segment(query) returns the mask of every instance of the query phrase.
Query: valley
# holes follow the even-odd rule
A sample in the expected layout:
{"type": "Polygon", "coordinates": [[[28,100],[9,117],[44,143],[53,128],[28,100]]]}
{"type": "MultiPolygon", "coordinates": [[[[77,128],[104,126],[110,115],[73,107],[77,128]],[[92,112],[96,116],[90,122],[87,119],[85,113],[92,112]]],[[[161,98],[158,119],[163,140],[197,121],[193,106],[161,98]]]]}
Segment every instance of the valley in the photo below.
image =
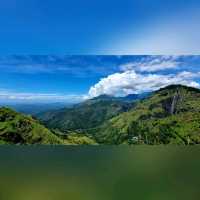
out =
{"type": "Polygon", "coordinates": [[[93,145],[102,144],[119,145],[123,144],[134,145],[138,144],[157,145],[163,144],[192,145],[200,143],[200,90],[198,89],[181,85],[171,85],[154,92],[142,95],[130,95],[126,97],[114,97],[106,95],[102,95],[68,107],[56,108],[30,115],[18,113],[12,109],[5,107],[0,108],[0,140],[1,144],[19,144],[26,145],[30,144],[77,145],[93,145]]]}

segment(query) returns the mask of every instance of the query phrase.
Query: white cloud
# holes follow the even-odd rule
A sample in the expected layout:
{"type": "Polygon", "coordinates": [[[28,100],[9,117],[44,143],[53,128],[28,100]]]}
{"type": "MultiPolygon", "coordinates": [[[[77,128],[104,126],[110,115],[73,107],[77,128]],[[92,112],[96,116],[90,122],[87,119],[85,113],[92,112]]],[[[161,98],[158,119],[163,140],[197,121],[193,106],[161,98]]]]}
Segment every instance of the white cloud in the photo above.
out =
{"type": "Polygon", "coordinates": [[[180,63],[178,60],[179,56],[149,56],[141,59],[141,61],[137,62],[133,62],[127,63],[121,66],[120,67],[120,68],[122,71],[133,70],[133,69],[137,71],[144,72],[152,72],[164,70],[169,69],[176,69],[179,67],[180,63]]]}
{"type": "Polygon", "coordinates": [[[82,101],[87,98],[86,97],[85,95],[63,95],[59,94],[37,93],[22,93],[10,92],[1,90],[0,93],[0,101],[5,101],[22,102],[78,102],[82,101]]]}
{"type": "Polygon", "coordinates": [[[105,94],[117,96],[121,96],[133,93],[140,93],[148,91],[153,91],[166,86],[173,84],[181,84],[194,87],[200,87],[199,83],[194,80],[195,79],[199,77],[200,77],[200,72],[196,73],[195,73],[184,71],[177,74],[159,75],[161,74],[143,74],[137,73],[133,70],[128,70],[128,71],[120,73],[116,73],[108,76],[108,77],[102,79],[96,84],[90,88],[89,93],[89,97],[94,97],[98,96],[102,94],[105,94]]]}

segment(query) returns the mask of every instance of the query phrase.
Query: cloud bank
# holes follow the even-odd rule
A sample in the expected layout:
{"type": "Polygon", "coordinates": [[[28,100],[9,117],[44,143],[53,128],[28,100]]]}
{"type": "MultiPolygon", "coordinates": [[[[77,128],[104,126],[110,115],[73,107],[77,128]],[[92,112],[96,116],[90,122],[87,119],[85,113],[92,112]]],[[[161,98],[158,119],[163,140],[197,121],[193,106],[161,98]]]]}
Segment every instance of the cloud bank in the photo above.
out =
{"type": "Polygon", "coordinates": [[[73,103],[77,103],[82,101],[87,98],[85,95],[75,95],[69,94],[71,95],[45,93],[21,93],[5,91],[1,90],[3,91],[0,91],[0,102],[27,102],[25,103],[34,102],[41,102],[45,103],[50,102],[60,102],[73,103]]]}
{"type": "Polygon", "coordinates": [[[186,71],[180,72],[176,74],[170,74],[166,75],[158,74],[143,74],[137,73],[133,70],[127,70],[127,71],[120,73],[115,73],[105,78],[103,78],[96,84],[90,88],[89,93],[89,97],[91,98],[104,94],[116,96],[123,96],[129,94],[136,94],[149,91],[154,91],[160,88],[173,84],[180,84],[189,86],[194,87],[200,87],[200,85],[195,79],[200,77],[200,72],[196,73],[194,73],[186,71]]]}
{"type": "Polygon", "coordinates": [[[200,87],[199,80],[200,76],[200,72],[192,70],[192,67],[188,67],[194,65],[194,63],[188,63],[184,60],[188,57],[190,61],[195,60],[195,57],[191,57],[175,55],[164,55],[162,56],[152,55],[150,56],[144,56],[139,59],[125,63],[119,66],[120,72],[112,74],[102,79],[97,83],[90,88],[88,94],[90,98],[92,98],[104,94],[115,96],[124,96],[130,94],[136,94],[150,91],[154,91],[166,86],[173,84],[180,84],[189,86],[194,87],[200,87]]]}

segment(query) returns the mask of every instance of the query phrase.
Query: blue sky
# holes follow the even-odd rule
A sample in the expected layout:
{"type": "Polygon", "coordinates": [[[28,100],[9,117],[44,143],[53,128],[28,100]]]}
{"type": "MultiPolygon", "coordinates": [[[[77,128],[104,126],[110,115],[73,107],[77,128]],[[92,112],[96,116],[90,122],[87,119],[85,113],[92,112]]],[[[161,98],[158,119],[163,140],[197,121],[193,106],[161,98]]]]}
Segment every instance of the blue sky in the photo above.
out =
{"type": "Polygon", "coordinates": [[[0,56],[0,69],[1,73],[0,84],[0,102],[7,102],[77,102],[103,94],[118,96],[124,96],[133,93],[140,93],[149,91],[153,91],[171,84],[182,84],[199,88],[200,86],[200,56],[171,56],[167,55],[159,56],[117,56],[62,56],[50,55],[46,56],[36,55],[12,55],[8,56],[0,56]]]}
{"type": "Polygon", "coordinates": [[[199,37],[200,33],[199,21],[200,17],[200,0],[194,0],[187,1],[179,0],[169,0],[165,1],[157,0],[108,0],[84,0],[66,0],[47,0],[43,1],[39,0],[4,0],[0,2],[0,11],[1,15],[0,20],[0,55],[25,54],[47,54],[55,54],[59,55],[74,54],[198,54],[200,49],[198,44],[200,39],[199,37]]]}
{"type": "Polygon", "coordinates": [[[104,93],[112,95],[122,96],[131,93],[138,93],[155,90],[168,84],[179,83],[199,87],[199,66],[200,60],[198,56],[177,56],[181,55],[198,55],[200,51],[200,28],[199,24],[200,14],[200,0],[185,1],[181,0],[170,0],[166,1],[156,0],[100,0],[75,0],[71,1],[61,0],[54,1],[50,0],[5,0],[0,2],[0,69],[1,73],[0,80],[0,101],[71,101],[76,102],[88,97],[93,97],[104,93]],[[156,55],[154,56],[127,56],[129,55],[156,55]],[[88,56],[95,55],[116,55],[114,56],[88,56]],[[157,55],[175,55],[173,56],[155,56],[157,55]]]}

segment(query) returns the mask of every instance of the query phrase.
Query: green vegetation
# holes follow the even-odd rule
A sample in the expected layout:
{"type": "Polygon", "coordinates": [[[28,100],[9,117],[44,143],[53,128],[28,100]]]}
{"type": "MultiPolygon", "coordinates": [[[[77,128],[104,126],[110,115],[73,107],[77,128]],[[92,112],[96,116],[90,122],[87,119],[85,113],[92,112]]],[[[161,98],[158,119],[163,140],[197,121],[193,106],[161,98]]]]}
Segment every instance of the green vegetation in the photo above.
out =
{"type": "Polygon", "coordinates": [[[12,110],[8,108],[0,108],[0,144],[62,144],[62,140],[60,139],[52,133],[46,128],[37,121],[32,118],[33,117],[23,115],[12,110]]]}
{"type": "Polygon", "coordinates": [[[200,144],[200,90],[193,88],[180,85],[171,85],[153,93],[148,98],[132,103],[118,100],[105,96],[98,97],[84,102],[71,108],[67,108],[55,111],[51,111],[40,114],[39,118],[45,126],[37,120],[31,117],[16,112],[8,108],[0,108],[0,144],[55,144],[78,145],[114,144],[148,144],[152,145],[159,144],[178,144],[185,145],[200,144]]]}
{"type": "Polygon", "coordinates": [[[160,90],[156,92],[149,98],[139,102],[137,104],[134,108],[127,112],[121,114],[113,118],[100,127],[97,131],[95,135],[97,141],[101,143],[116,144],[120,144],[124,143],[129,144],[200,144],[200,90],[184,86],[178,85],[172,85],[160,90]]]}
{"type": "Polygon", "coordinates": [[[96,127],[100,126],[104,122],[121,113],[131,108],[131,104],[126,102],[119,101],[105,96],[104,95],[87,101],[86,101],[71,108],[67,108],[59,110],[42,113],[36,116],[45,124],[45,125],[51,129],[59,129],[61,132],[72,131],[84,133],[94,129],[96,127]]]}
{"type": "Polygon", "coordinates": [[[73,132],[69,132],[69,133],[58,136],[61,137],[63,139],[64,143],[64,144],[69,145],[97,145],[96,141],[92,138],[93,137],[86,134],[81,134],[73,132]]]}
{"type": "Polygon", "coordinates": [[[51,131],[46,128],[37,121],[30,116],[26,116],[15,111],[9,108],[8,108],[2,107],[4,108],[0,108],[0,144],[54,144],[81,145],[96,144],[96,143],[92,138],[85,135],[81,135],[76,133],[68,133],[67,135],[60,132],[51,131]]]}

